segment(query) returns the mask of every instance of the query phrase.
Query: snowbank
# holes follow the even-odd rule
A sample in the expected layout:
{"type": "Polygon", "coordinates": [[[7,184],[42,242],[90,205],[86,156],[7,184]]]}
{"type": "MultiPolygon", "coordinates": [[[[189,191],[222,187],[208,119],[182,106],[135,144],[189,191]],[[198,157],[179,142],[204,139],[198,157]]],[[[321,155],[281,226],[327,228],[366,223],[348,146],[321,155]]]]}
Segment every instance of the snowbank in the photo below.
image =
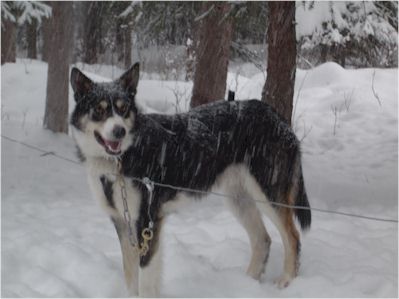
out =
{"type": "MultiPolygon", "coordinates": [[[[211,197],[169,218],[166,222],[163,243],[165,251],[165,270],[161,295],[168,297],[396,297],[398,293],[397,224],[375,222],[314,212],[312,228],[302,239],[301,269],[299,275],[287,289],[279,290],[271,282],[281,274],[283,255],[281,241],[276,230],[268,219],[264,219],[273,241],[266,272],[260,283],[244,275],[250,256],[249,244],[244,231],[229,212],[225,210],[220,198],[211,197]]],[[[124,297],[125,293],[121,256],[116,234],[110,222],[91,197],[83,167],[2,139],[2,297],[124,297]]],[[[332,62],[308,71],[298,70],[296,83],[294,127],[298,137],[302,139],[305,180],[312,206],[382,217],[397,218],[398,108],[397,70],[366,69],[358,70],[345,70],[332,62]],[[381,106],[373,93],[372,85],[380,100],[381,106]]],[[[68,136],[50,133],[41,128],[44,109],[47,66],[43,62],[20,60],[15,64],[2,65],[2,134],[59,154],[74,160],[74,144],[68,136]]],[[[138,101],[143,110],[171,113],[188,109],[187,103],[192,87],[191,83],[145,80],[139,82],[138,101]]],[[[260,98],[265,76],[261,73],[248,78],[229,73],[227,84],[237,91],[236,99],[260,98]]],[[[99,74],[105,77],[116,77],[120,74],[110,67],[103,66],[99,74]]],[[[70,111],[74,105],[70,97],[70,111]]],[[[89,67],[84,68],[91,77],[89,67]]]]}

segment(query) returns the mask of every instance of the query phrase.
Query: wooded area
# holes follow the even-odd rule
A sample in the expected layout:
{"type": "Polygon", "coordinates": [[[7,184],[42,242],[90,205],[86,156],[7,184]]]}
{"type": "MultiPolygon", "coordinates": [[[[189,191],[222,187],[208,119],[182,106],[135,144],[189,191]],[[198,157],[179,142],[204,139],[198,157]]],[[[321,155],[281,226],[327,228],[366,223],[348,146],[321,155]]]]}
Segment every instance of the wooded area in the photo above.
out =
{"type": "Polygon", "coordinates": [[[225,98],[228,65],[232,60],[253,63],[268,74],[261,99],[270,103],[290,123],[296,67],[306,68],[313,67],[328,60],[350,67],[397,67],[397,2],[386,1],[378,2],[291,2],[280,1],[276,2],[129,2],[99,2],[95,1],[79,2],[1,1],[2,16],[1,63],[14,63],[19,56],[48,62],[47,106],[44,121],[45,127],[57,132],[66,132],[68,84],[66,75],[71,64],[78,62],[90,64],[111,64],[126,70],[134,61],[140,61],[142,69],[165,74],[165,78],[178,77],[181,72],[185,80],[193,81],[191,107],[225,98]],[[304,29],[305,25],[295,19],[295,15],[318,11],[323,4],[328,13],[312,30],[304,29]],[[158,60],[146,55],[152,51],[158,53],[158,60]]]}

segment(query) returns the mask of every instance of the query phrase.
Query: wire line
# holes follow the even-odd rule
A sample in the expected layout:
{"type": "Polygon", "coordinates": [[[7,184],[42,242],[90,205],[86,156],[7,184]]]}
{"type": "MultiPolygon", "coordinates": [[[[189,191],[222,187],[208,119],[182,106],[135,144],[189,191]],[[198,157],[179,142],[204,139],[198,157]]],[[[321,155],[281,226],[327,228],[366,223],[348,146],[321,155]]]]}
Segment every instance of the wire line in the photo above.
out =
{"type": "Polygon", "coordinates": [[[47,151],[35,146],[29,144],[12,138],[8,137],[4,135],[1,135],[1,137],[9,141],[20,144],[31,149],[33,149],[42,153],[44,154],[42,155],[51,155],[63,160],[79,165],[81,165],[78,161],[68,158],[62,156],[52,151],[47,151]]]}
{"type": "MultiPolygon", "coordinates": [[[[294,209],[309,210],[324,213],[334,214],[339,215],[370,220],[383,222],[398,223],[398,219],[391,219],[368,216],[350,213],[346,212],[334,211],[324,209],[299,206],[273,202],[269,201],[268,203],[275,206],[294,209]]],[[[27,143],[14,139],[4,135],[1,135],[1,137],[8,141],[22,145],[26,147],[40,152],[46,155],[51,155],[57,158],[77,165],[82,166],[80,162],[70,159],[51,151],[47,151],[36,146],[31,145],[27,143]]],[[[226,198],[233,199],[232,197],[226,194],[210,191],[206,191],[176,186],[168,184],[160,183],[149,180],[155,185],[164,188],[169,188],[174,190],[207,195],[213,195],[226,198]]],[[[144,178],[130,177],[133,180],[145,184],[144,178]]],[[[265,204],[266,202],[258,200],[252,199],[257,202],[265,204]]]]}

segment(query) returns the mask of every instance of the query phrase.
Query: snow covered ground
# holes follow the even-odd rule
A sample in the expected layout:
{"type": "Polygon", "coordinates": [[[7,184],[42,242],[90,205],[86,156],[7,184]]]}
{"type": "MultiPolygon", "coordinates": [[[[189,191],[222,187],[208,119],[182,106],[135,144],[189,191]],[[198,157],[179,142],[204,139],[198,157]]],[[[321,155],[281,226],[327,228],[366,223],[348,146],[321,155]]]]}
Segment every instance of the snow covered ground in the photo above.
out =
{"type": "MultiPolygon", "coordinates": [[[[280,290],[271,282],[282,273],[283,247],[277,232],[269,220],[264,219],[273,241],[266,272],[260,283],[244,275],[250,256],[250,248],[244,231],[223,204],[220,198],[211,197],[167,219],[163,237],[165,266],[161,294],[166,297],[398,297],[398,224],[371,221],[314,212],[311,230],[302,236],[301,272],[288,288],[280,290]]],[[[119,244],[112,225],[91,196],[83,167],[1,138],[2,207],[1,220],[2,265],[1,292],[2,297],[125,297],[125,291],[119,244]]],[[[333,63],[327,63],[309,71],[298,70],[296,85],[294,127],[298,137],[303,140],[303,150],[305,181],[312,206],[372,216],[398,219],[398,71],[377,69],[345,70],[333,63]]],[[[54,134],[41,128],[44,109],[47,67],[43,62],[19,60],[17,64],[7,64],[1,67],[1,103],[2,135],[13,138],[75,160],[73,141],[67,136],[54,134]]],[[[139,85],[138,98],[140,106],[146,111],[169,113],[186,110],[192,86],[190,83],[151,80],[145,75],[139,85]]],[[[236,99],[259,98],[265,78],[261,73],[249,77],[229,73],[228,86],[237,91],[236,99]]],[[[121,71],[105,66],[85,67],[85,71],[91,71],[106,77],[117,77],[121,71]]],[[[70,110],[74,100],[70,98],[70,110]]]]}

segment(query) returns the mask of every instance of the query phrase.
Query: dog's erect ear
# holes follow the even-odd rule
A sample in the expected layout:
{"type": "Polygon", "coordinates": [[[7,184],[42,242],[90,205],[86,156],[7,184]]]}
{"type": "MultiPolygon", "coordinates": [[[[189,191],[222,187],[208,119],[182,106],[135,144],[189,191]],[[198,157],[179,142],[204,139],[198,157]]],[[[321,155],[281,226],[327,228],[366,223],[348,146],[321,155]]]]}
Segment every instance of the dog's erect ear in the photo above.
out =
{"type": "Polygon", "coordinates": [[[72,87],[75,93],[84,94],[89,92],[93,87],[94,83],[79,70],[75,67],[71,70],[71,75],[70,79],[72,87]]]}
{"type": "Polygon", "coordinates": [[[139,79],[139,63],[135,63],[132,67],[121,76],[116,82],[126,91],[130,94],[133,93],[135,94],[136,92],[139,79]]]}

